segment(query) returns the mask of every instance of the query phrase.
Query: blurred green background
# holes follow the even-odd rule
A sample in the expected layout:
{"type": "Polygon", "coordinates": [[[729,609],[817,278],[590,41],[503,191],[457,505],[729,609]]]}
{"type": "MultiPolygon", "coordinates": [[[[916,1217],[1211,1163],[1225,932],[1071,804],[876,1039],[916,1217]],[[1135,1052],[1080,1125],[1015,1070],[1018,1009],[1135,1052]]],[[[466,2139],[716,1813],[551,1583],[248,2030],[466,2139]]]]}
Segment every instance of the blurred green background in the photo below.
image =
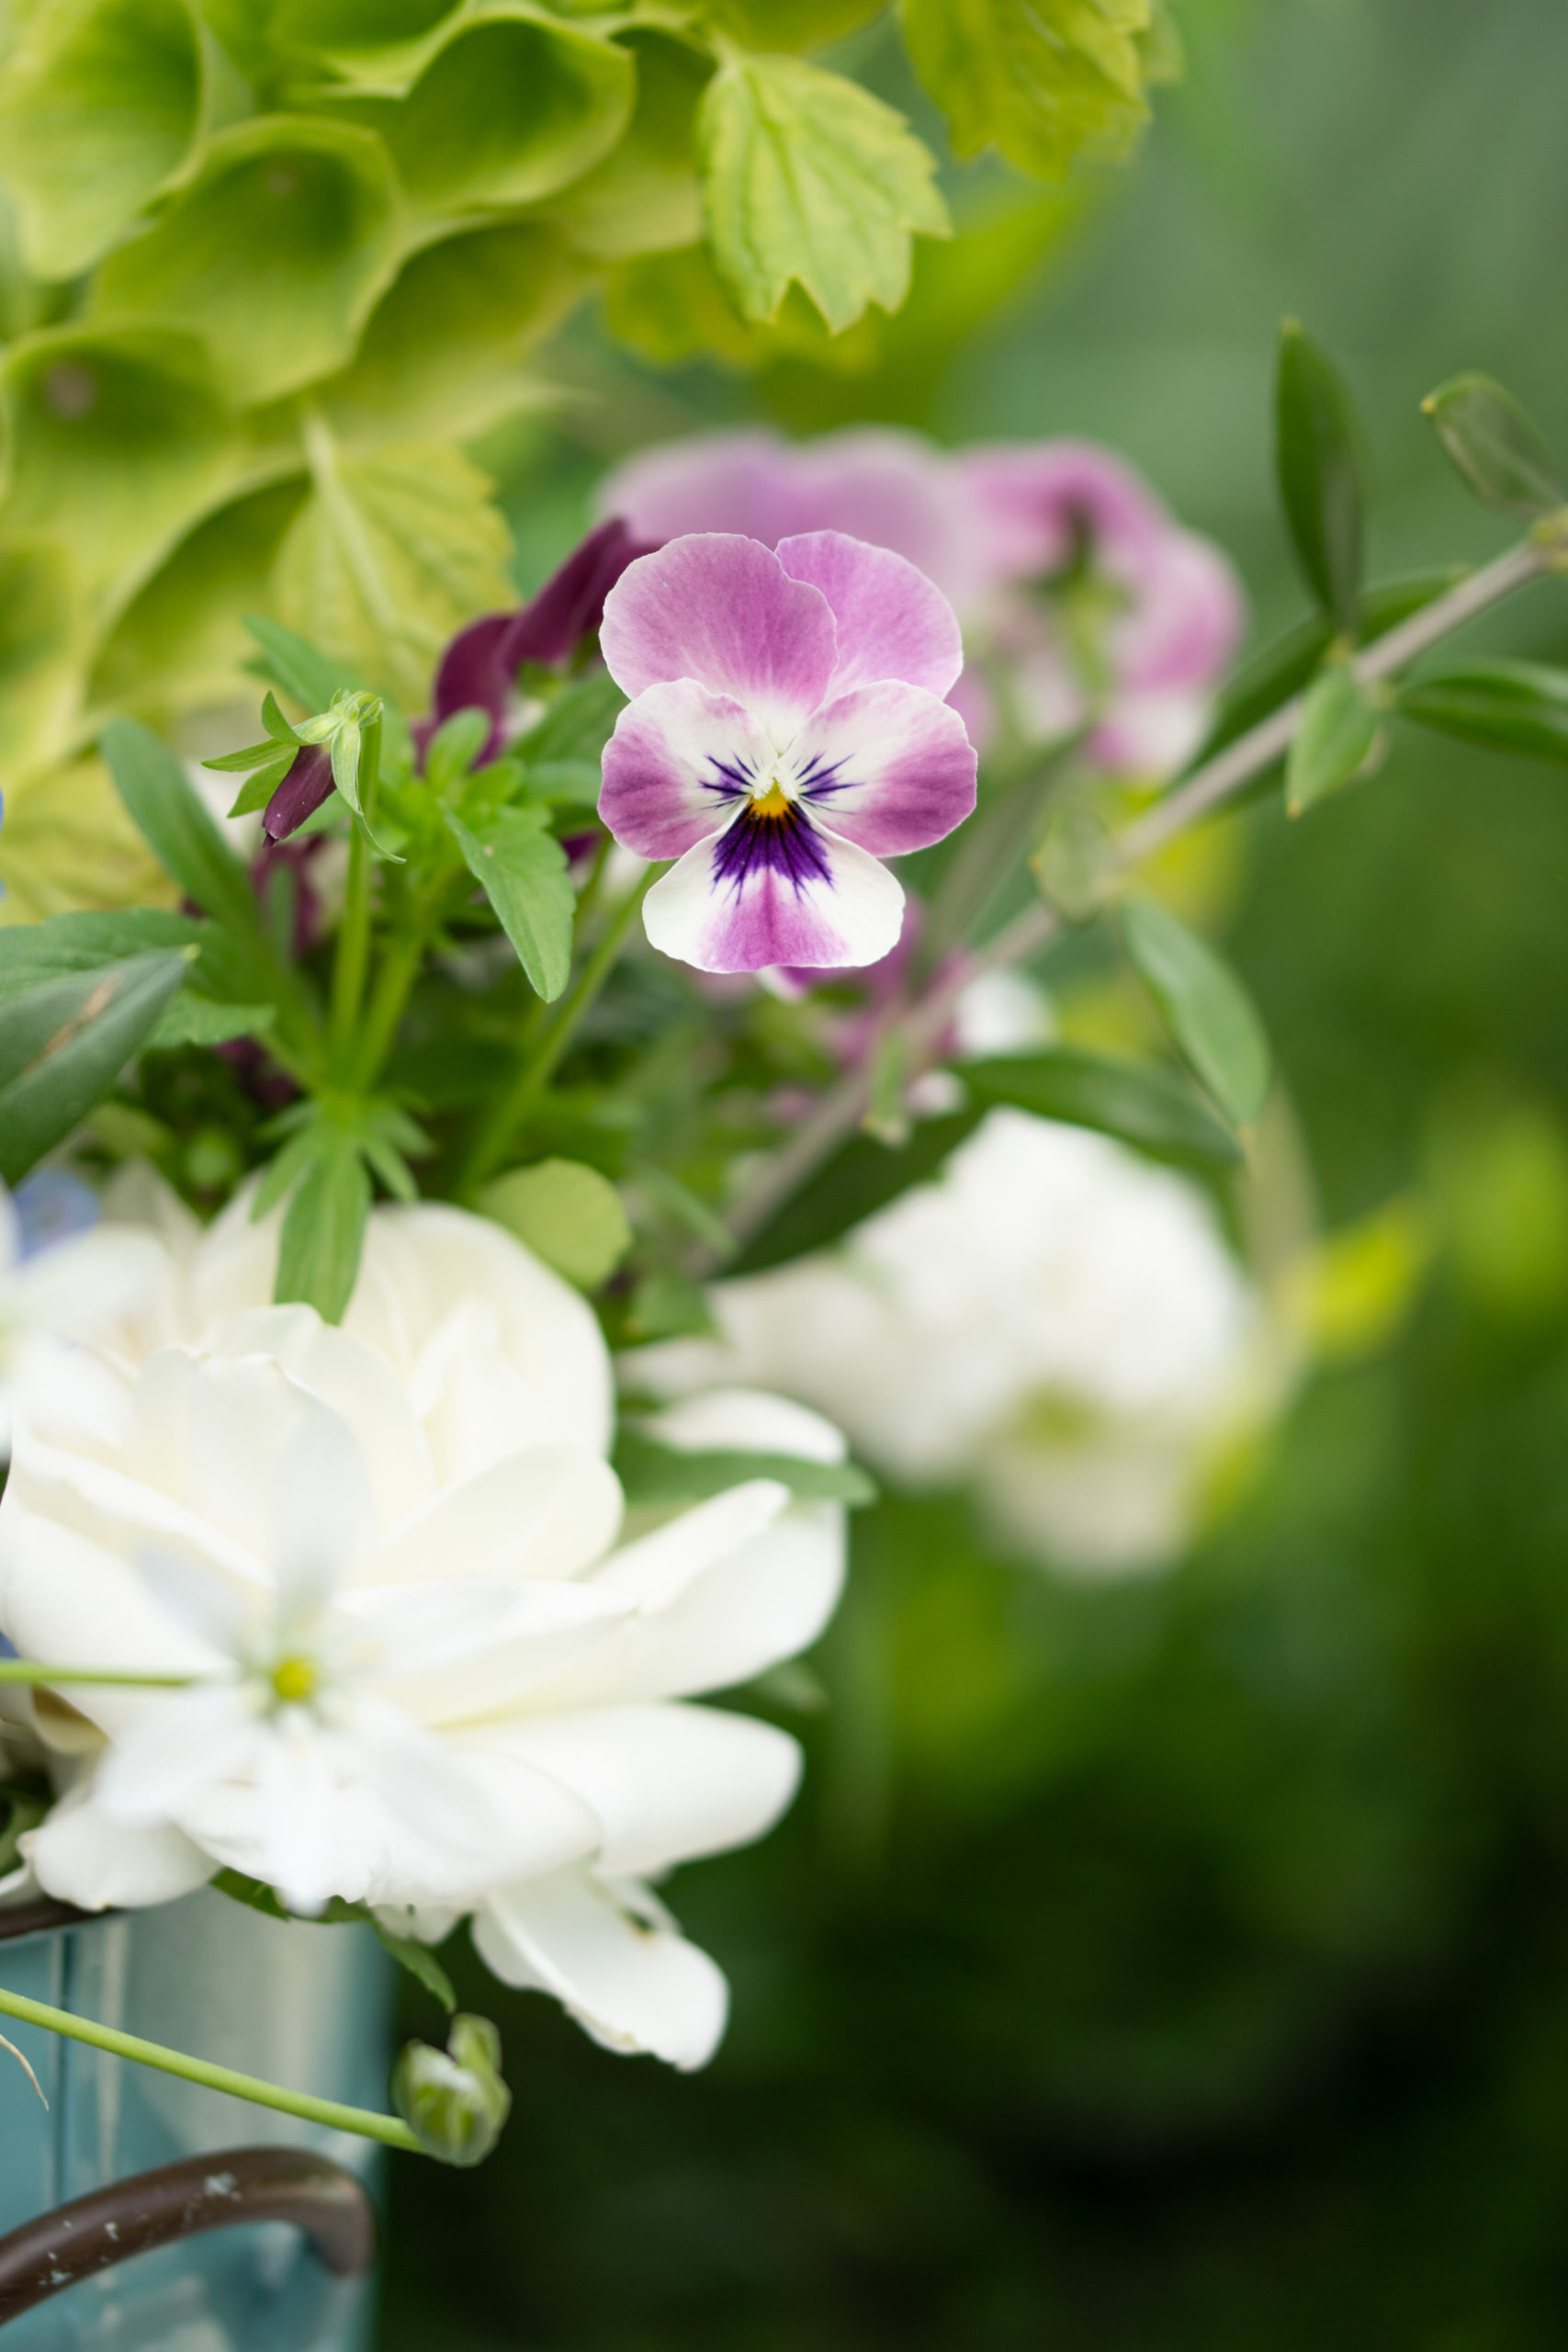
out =
{"type": "MultiPolygon", "coordinates": [[[[1430,1279],[1395,1345],[1313,1381],[1240,1516],[1170,1578],[1077,1590],[986,1557],[960,1504],[887,1504],[858,1521],[852,1594],[817,1662],[831,1704],[797,1723],[812,1751],[806,1794],[762,1849],[681,1873],[675,1907],[732,1976],[736,2017],[716,2064],[691,2080],[597,2052],[555,2007],[470,1975],[466,1996],[499,2018],[517,2104],[501,2154],[473,2177],[408,2165],[394,2174],[383,2352],[1164,2352],[1556,2351],[1568,2329],[1568,820],[1561,773],[1409,737],[1382,778],[1293,826],[1257,814],[1229,943],[1269,1018],[1330,1224],[1418,1192],[1438,1236],[1430,1279]]],[[[1134,170],[1074,212],[1055,255],[948,352],[962,308],[949,287],[856,374],[780,363],[760,379],[640,370],[583,329],[558,354],[574,404],[494,444],[528,585],[573,537],[603,457],[649,435],[760,411],[803,429],[885,413],[955,438],[1075,431],[1120,447],[1243,564],[1263,635],[1303,610],[1272,507],[1268,394],[1278,318],[1295,311],[1339,358],[1365,409],[1378,471],[1374,554],[1382,572],[1491,552],[1504,533],[1465,500],[1417,415],[1420,394],[1462,367],[1501,376],[1568,449],[1568,20],[1562,0],[1187,0],[1190,69],[1134,170]]],[[[1568,588],[1550,588],[1491,625],[1488,644],[1568,658],[1568,588]]]]}

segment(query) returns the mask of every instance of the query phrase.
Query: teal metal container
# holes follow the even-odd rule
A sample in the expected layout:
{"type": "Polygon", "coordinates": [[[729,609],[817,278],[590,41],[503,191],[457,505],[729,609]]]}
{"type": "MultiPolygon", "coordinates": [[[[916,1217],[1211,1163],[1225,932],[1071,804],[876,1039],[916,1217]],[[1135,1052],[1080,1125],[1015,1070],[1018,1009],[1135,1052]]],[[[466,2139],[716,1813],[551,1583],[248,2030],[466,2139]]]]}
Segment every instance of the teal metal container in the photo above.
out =
{"type": "MultiPolygon", "coordinates": [[[[274,1921],[207,1890],[165,1906],[0,1942],[0,1985],[99,2022],[319,2097],[384,2109],[389,2035],[389,1962],[367,1928],[274,1921]]],[[[132,2175],[184,2158],[244,2147],[303,2148],[328,2156],[373,2187],[378,2152],[371,2143],[251,2105],[1,2018],[0,2030],[28,2057],[50,2105],[46,2113],[14,2058],[0,2050],[0,2235],[47,2211],[132,2175]]],[[[330,2278],[295,2229],[272,2222],[242,2225],[141,2256],[85,2279],[4,2328],[4,2352],[365,2352],[372,2319],[369,2284],[330,2278]]]]}

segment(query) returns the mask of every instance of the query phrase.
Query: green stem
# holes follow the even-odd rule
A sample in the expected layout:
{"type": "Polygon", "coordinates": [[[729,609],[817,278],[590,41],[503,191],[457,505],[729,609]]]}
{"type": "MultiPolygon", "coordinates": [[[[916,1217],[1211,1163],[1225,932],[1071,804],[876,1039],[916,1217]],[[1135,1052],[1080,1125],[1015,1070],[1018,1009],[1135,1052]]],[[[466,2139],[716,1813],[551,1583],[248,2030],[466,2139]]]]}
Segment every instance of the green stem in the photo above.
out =
{"type": "Polygon", "coordinates": [[[332,1045],[334,1066],[345,1076],[355,1061],[355,1036],[368,965],[371,930],[371,864],[368,834],[374,822],[376,788],[378,778],[381,725],[378,718],[365,727],[358,765],[360,816],[354,823],[349,843],[349,864],[344,914],[339,932],[333,978],[332,1008],[332,1045]]]}
{"type": "Polygon", "coordinates": [[[372,1087],[389,1051],[406,1004],[420,971],[428,942],[427,929],[419,925],[388,944],[366,1015],[360,1045],[359,1079],[364,1087],[372,1087]]]}
{"type": "Polygon", "coordinates": [[[164,1675],[54,1665],[28,1659],[0,1658],[0,1685],[45,1686],[73,1684],[175,1689],[190,1687],[198,1678],[188,1675],[164,1675]]]}
{"type": "Polygon", "coordinates": [[[469,1196],[492,1173],[554,1071],[584,1015],[607,978],[626,933],[657,875],[651,866],[615,909],[577,982],[562,1001],[558,1013],[524,1060],[513,1084],[480,1130],[465,1170],[461,1191],[469,1196]]]}
{"type": "Polygon", "coordinates": [[[412,2131],[398,2118],[288,2090],[280,2086],[200,2060],[86,2019],[5,1989],[0,1989],[0,2014],[199,2085],[332,2129],[346,2131],[411,2153],[424,2153],[412,2131]]]}

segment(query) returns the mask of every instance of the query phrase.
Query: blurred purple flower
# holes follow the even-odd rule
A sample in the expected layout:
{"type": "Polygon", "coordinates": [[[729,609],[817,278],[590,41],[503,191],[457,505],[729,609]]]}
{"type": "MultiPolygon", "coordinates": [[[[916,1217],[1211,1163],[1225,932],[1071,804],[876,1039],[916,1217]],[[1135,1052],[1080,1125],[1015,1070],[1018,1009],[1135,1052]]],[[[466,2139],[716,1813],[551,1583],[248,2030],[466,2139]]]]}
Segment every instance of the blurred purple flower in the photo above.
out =
{"type": "Polygon", "coordinates": [[[630,701],[605,752],[601,816],[617,840],[646,858],[678,860],[644,901],[648,937],[660,950],[709,972],[867,966],[886,955],[898,938],[904,893],[879,861],[940,841],[974,808],[976,757],[958,715],[942,700],[962,668],[962,641],[953,608],[929,579],[898,555],[830,531],[784,538],[774,552],[748,537],[688,535],[633,564],[607,598],[601,638],[605,662],[630,701]]]}

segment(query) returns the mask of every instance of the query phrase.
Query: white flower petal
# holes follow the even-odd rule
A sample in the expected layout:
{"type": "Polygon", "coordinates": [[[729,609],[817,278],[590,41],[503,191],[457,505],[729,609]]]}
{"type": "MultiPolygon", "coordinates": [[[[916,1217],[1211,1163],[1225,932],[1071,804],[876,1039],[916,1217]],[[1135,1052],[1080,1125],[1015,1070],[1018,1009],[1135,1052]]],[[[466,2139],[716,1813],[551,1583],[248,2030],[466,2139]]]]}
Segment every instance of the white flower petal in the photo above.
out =
{"type": "Polygon", "coordinates": [[[821,1415],[791,1399],[759,1389],[717,1386],[670,1405],[648,1419],[648,1430],[662,1443],[690,1452],[729,1449],[794,1455],[818,1464],[835,1464],[844,1461],[848,1449],[841,1432],[821,1415]]]}
{"type": "Polygon", "coordinates": [[[596,2041],[619,2052],[649,2052],[685,2072],[706,2064],[722,2036],[728,2015],[728,1985],[716,1964],[667,1924],[650,1925],[637,1917],[587,1871],[573,1869],[493,1894],[475,1917],[474,1937],[481,1956],[502,1982],[547,1990],[562,2002],[596,2041]]]}
{"type": "Polygon", "coordinates": [[[666,1608],[718,1561],[731,1555],[737,1547],[773,1522],[789,1503],[789,1490],[776,1480],[752,1479],[713,1496],[609,1556],[592,1579],[595,1589],[616,1593],[645,1613],[666,1608]]]}
{"type": "Polygon", "coordinates": [[[492,1464],[471,1477],[443,1489],[423,1509],[389,1532],[363,1573],[378,1584],[439,1578],[568,1578],[604,1553],[618,1530],[624,1506],[619,1483],[603,1456],[581,1448],[540,1447],[492,1464]]]}
{"type": "Polygon", "coordinates": [[[42,1250],[13,1269],[8,1285],[11,1313],[29,1327],[62,1338],[86,1338],[135,1310],[167,1275],[167,1255],[151,1235],[105,1226],[42,1250]]]}
{"type": "Polygon", "coordinates": [[[20,1841],[42,1890],[56,1900],[72,1903],[83,1910],[143,1906],[171,1901],[207,1883],[213,1873],[213,1861],[177,1829],[168,1826],[137,1829],[107,1816],[84,1789],[61,1801],[42,1824],[20,1841]]]}
{"type": "Polygon", "coordinates": [[[177,1818],[197,1791],[210,1781],[228,1778],[245,1770],[258,1756],[265,1735],[255,1691],[230,1682],[151,1697],[138,1719],[120,1733],[99,1764],[95,1789],[98,1807],[109,1819],[142,1826],[177,1818]]]}

